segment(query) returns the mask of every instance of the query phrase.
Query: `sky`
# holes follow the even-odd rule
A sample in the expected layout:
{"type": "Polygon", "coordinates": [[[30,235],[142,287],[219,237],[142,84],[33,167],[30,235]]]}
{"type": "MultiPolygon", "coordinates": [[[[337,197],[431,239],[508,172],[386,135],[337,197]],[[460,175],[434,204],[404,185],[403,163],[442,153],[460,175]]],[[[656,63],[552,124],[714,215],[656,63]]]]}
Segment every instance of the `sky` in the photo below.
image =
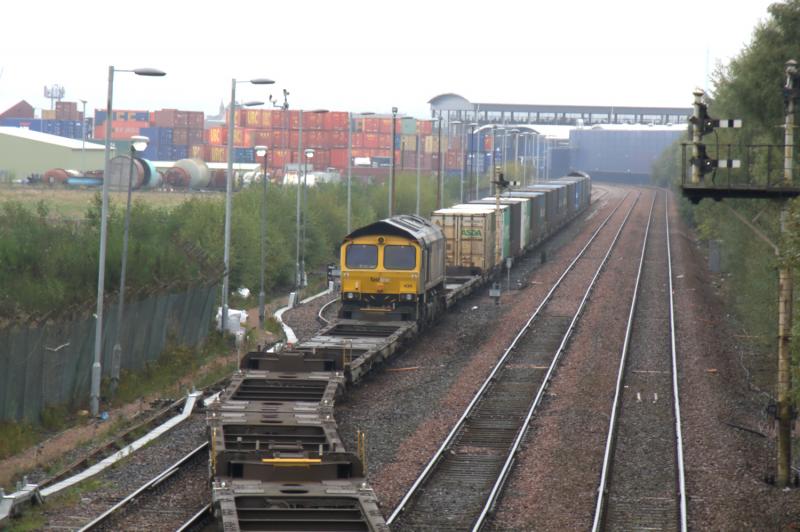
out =
{"type": "Polygon", "coordinates": [[[237,83],[237,101],[267,100],[270,93],[282,100],[282,89],[288,90],[290,108],[387,113],[396,105],[400,113],[424,118],[430,115],[429,100],[440,93],[458,93],[473,102],[501,103],[671,106],[690,107],[692,89],[707,86],[707,74],[739,53],[751,39],[754,26],[767,19],[769,0],[728,0],[484,1],[462,0],[458,2],[317,0],[196,2],[138,0],[125,5],[116,2],[31,0],[15,4],[0,28],[0,113],[23,98],[36,107],[50,109],[50,101],[43,96],[43,86],[63,85],[67,101],[87,100],[87,110],[105,108],[109,65],[121,70],[152,66],[168,73],[160,79],[119,72],[114,77],[114,109],[147,109],[176,108],[216,114],[221,101],[230,101],[231,79],[271,78],[277,82],[272,87],[237,83]],[[695,21],[703,21],[707,30],[699,34],[695,21]]]}

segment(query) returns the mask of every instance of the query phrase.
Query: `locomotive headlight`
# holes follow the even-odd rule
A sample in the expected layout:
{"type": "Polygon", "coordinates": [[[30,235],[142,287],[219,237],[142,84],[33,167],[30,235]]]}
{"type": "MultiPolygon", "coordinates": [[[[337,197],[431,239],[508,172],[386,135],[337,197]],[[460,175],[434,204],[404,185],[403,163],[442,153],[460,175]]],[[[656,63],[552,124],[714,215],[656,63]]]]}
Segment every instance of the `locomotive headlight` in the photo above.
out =
{"type": "Polygon", "coordinates": [[[352,292],[346,292],[345,295],[346,299],[351,300],[352,300],[355,298],[355,294],[352,292]]]}
{"type": "Polygon", "coordinates": [[[410,301],[412,301],[414,298],[414,294],[409,293],[404,295],[405,300],[410,301]]]}

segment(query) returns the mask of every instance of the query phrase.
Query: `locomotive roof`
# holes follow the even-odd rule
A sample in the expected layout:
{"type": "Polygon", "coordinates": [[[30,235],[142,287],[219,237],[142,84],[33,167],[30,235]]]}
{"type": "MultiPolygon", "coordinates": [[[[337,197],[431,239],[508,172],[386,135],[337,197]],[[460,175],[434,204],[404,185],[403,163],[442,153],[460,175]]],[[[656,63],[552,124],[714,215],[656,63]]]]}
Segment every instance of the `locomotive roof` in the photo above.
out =
{"type": "Polygon", "coordinates": [[[439,227],[422,217],[414,215],[400,215],[378,221],[355,230],[345,237],[344,241],[362,236],[375,235],[401,236],[414,239],[426,245],[434,241],[443,239],[444,235],[439,227]]]}

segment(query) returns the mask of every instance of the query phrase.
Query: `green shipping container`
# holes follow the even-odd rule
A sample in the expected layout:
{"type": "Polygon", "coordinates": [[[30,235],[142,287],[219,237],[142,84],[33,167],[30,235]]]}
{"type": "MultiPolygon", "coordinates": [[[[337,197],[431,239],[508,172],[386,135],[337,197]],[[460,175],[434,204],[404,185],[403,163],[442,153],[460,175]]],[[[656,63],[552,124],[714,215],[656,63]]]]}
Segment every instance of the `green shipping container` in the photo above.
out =
{"type": "Polygon", "coordinates": [[[405,118],[401,120],[402,126],[402,131],[401,129],[403,135],[416,135],[417,127],[417,123],[416,119],[412,118],[405,118]]]}

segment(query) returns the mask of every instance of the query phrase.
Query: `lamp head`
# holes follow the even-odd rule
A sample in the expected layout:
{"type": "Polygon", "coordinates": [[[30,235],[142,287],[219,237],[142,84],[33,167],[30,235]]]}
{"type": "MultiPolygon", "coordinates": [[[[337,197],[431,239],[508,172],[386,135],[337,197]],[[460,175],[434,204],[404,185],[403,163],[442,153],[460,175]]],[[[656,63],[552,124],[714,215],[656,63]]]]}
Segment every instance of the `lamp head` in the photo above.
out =
{"type": "Polygon", "coordinates": [[[138,152],[142,152],[146,149],[149,142],[149,138],[145,136],[141,136],[137,135],[131,137],[131,147],[133,151],[138,152]]]}
{"type": "Polygon", "coordinates": [[[259,157],[264,157],[267,153],[267,147],[262,145],[258,145],[254,147],[255,154],[259,157]]]}
{"type": "Polygon", "coordinates": [[[251,79],[250,82],[251,84],[260,85],[264,85],[275,84],[274,80],[269,79],[265,78],[258,78],[254,79],[251,79]]]}
{"type": "Polygon", "coordinates": [[[141,68],[137,69],[134,69],[133,72],[138,75],[143,76],[147,76],[156,77],[165,76],[166,74],[165,72],[157,69],[151,68],[141,68]]]}
{"type": "Polygon", "coordinates": [[[304,151],[305,156],[310,159],[314,157],[314,149],[308,148],[304,151]]]}

